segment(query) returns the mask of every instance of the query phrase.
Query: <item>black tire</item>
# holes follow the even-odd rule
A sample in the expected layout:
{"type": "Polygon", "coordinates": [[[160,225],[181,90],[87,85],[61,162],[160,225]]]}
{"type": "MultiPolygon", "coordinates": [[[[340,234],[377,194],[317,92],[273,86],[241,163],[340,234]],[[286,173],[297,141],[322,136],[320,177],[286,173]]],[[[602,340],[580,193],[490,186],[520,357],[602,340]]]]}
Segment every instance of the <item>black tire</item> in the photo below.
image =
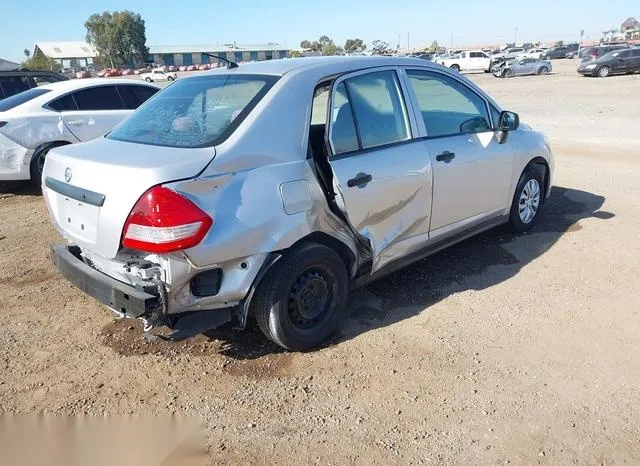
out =
{"type": "Polygon", "coordinates": [[[457,72],[460,72],[460,66],[456,64],[454,64],[450,66],[450,69],[457,72]]]}
{"type": "Polygon", "coordinates": [[[151,81],[152,83],[152,79],[150,77],[146,77],[145,80],[145,81],[150,83],[151,81]]]}
{"type": "Polygon", "coordinates": [[[545,66],[543,66],[539,68],[537,72],[538,75],[544,75],[548,74],[548,68],[545,66]]]}
{"type": "Polygon", "coordinates": [[[508,222],[508,226],[511,231],[517,233],[523,233],[531,230],[534,226],[539,216],[540,209],[544,201],[545,193],[545,183],[546,170],[543,165],[535,164],[530,164],[524,171],[519,180],[514,193],[508,222]],[[531,181],[536,182],[539,189],[539,194],[538,201],[533,214],[530,220],[524,221],[520,213],[522,203],[522,199],[523,192],[531,181]]]}
{"type": "Polygon", "coordinates": [[[251,312],[255,317],[259,327],[266,337],[285,349],[296,351],[302,351],[317,347],[327,339],[335,330],[346,309],[348,299],[349,281],[344,262],[331,248],[317,244],[305,244],[291,250],[272,267],[259,285],[251,304],[251,312]]]}
{"type": "Polygon", "coordinates": [[[174,79],[173,77],[169,76],[168,75],[167,80],[168,82],[172,82],[174,79]]]}
{"type": "Polygon", "coordinates": [[[46,156],[51,149],[69,144],[67,142],[59,141],[50,144],[40,149],[35,152],[30,163],[30,180],[36,187],[41,188],[42,180],[42,174],[44,163],[46,156]]]}
{"type": "Polygon", "coordinates": [[[502,74],[502,77],[507,78],[509,78],[513,76],[513,71],[510,69],[505,69],[502,74]]]}
{"type": "Polygon", "coordinates": [[[601,67],[597,70],[597,76],[600,77],[604,78],[609,76],[610,72],[610,68],[606,65],[601,67]]]}

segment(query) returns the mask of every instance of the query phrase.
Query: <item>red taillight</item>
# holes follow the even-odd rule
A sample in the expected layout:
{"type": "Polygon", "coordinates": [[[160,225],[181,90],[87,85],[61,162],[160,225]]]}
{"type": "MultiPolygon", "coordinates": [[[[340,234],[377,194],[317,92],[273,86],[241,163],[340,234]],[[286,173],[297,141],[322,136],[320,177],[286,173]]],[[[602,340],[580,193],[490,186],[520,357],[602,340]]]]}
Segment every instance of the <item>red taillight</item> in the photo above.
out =
{"type": "Polygon", "coordinates": [[[123,230],[123,239],[122,243],[124,247],[154,253],[165,253],[190,248],[200,243],[213,224],[213,219],[188,199],[167,188],[157,186],[147,191],[137,202],[129,215],[123,230]]]}

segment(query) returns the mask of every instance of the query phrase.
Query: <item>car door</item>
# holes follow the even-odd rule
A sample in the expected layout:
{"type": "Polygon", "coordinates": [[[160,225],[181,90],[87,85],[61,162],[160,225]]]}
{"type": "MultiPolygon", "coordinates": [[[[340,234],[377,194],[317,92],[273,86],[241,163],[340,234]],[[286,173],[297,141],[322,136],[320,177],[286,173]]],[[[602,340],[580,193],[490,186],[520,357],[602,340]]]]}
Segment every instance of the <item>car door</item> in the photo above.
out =
{"type": "Polygon", "coordinates": [[[394,67],[354,73],[338,78],[332,86],[327,139],[329,150],[329,163],[333,171],[336,202],[347,218],[352,229],[370,244],[372,255],[372,273],[393,260],[419,248],[428,241],[431,199],[431,167],[424,141],[413,139],[412,135],[416,130],[415,116],[406,104],[400,79],[394,67]]]}
{"type": "Polygon", "coordinates": [[[612,59],[613,65],[612,67],[615,72],[625,73],[633,70],[632,62],[633,62],[632,52],[629,48],[629,50],[623,50],[618,52],[617,56],[612,59]]]}
{"type": "Polygon", "coordinates": [[[430,70],[406,68],[407,80],[412,91],[413,107],[417,109],[422,117],[419,123],[421,134],[425,139],[433,168],[433,189],[430,234],[432,240],[503,215],[511,201],[511,185],[513,165],[513,152],[509,142],[500,143],[492,129],[497,123],[498,113],[487,100],[464,82],[449,74],[430,70]]]}
{"type": "Polygon", "coordinates": [[[124,105],[115,85],[101,85],[80,89],[70,94],[76,104],[77,110],[61,111],[61,118],[70,131],[82,142],[94,139],[105,134],[133,111],[124,109],[124,105]]]}
{"type": "Polygon", "coordinates": [[[626,71],[631,72],[640,72],[640,48],[635,48],[631,50],[631,55],[629,69],[626,71]]]}

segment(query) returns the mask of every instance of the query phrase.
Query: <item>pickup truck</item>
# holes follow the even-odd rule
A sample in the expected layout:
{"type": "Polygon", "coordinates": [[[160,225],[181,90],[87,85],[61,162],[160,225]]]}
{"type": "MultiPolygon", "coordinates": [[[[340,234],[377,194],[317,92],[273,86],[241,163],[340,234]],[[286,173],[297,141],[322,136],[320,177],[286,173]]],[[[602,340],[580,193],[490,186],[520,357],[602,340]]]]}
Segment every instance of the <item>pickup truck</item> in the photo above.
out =
{"type": "Polygon", "coordinates": [[[481,51],[463,51],[451,58],[445,58],[437,60],[437,63],[456,71],[475,71],[482,70],[489,73],[491,62],[489,55],[481,51]]]}

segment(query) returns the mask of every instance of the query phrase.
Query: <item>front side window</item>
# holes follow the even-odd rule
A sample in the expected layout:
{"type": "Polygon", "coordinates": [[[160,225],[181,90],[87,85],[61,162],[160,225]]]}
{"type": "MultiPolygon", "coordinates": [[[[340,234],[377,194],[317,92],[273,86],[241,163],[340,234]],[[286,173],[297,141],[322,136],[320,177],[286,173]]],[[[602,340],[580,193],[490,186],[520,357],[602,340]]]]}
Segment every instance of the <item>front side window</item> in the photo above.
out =
{"type": "Polygon", "coordinates": [[[79,110],[123,110],[123,103],[115,87],[116,86],[100,86],[79,90],[73,93],[73,96],[77,104],[79,110]]]}
{"type": "Polygon", "coordinates": [[[418,70],[407,70],[408,77],[417,99],[427,132],[427,137],[435,137],[450,136],[469,133],[477,133],[491,131],[490,119],[485,101],[473,91],[455,79],[436,73],[418,70]]]}
{"type": "Polygon", "coordinates": [[[189,148],[212,146],[222,142],[249,113],[279,78],[266,75],[220,75],[201,76],[178,80],[156,96],[113,130],[107,137],[112,139],[145,144],[189,148]]]}

